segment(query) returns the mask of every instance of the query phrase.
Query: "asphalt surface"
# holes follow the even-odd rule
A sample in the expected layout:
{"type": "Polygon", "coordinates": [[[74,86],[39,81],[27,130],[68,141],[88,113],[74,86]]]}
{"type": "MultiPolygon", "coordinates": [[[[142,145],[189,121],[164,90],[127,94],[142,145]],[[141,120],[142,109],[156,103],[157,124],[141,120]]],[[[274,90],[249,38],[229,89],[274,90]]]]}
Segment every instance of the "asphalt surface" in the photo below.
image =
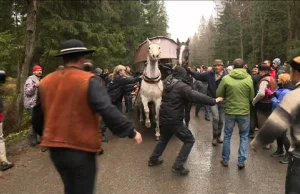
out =
{"type": "MultiPolygon", "coordinates": [[[[200,194],[204,193],[223,194],[235,193],[272,194],[279,194],[284,193],[284,189],[285,177],[287,166],[279,163],[279,158],[273,158],[269,156],[276,148],[275,143],[273,143],[271,150],[261,150],[255,153],[250,148],[245,170],[238,170],[237,165],[238,149],[239,141],[238,130],[235,130],[232,141],[231,152],[231,158],[228,169],[224,167],[220,164],[222,148],[222,144],[214,148],[211,144],[211,122],[204,120],[204,112],[201,110],[200,118],[194,117],[194,107],[191,112],[191,117],[190,128],[196,139],[194,146],[186,165],[191,171],[189,175],[184,177],[176,175],[171,171],[171,167],[181,147],[181,142],[175,137],[171,140],[162,158],[165,162],[161,166],[155,167],[147,167],[148,158],[156,144],[153,130],[146,129],[139,123],[135,112],[127,114],[131,119],[135,121],[138,130],[142,132],[144,142],[140,145],[136,145],[131,139],[120,139],[109,134],[109,143],[103,143],[103,147],[105,151],[104,155],[98,156],[98,174],[96,184],[96,194],[103,194],[180,194],[200,194]]],[[[32,148],[24,145],[24,142],[10,149],[9,158],[16,164],[14,168],[4,172],[0,172],[0,194],[56,194],[63,193],[63,185],[59,176],[49,159],[48,152],[43,153],[39,151],[39,147],[32,148]]]]}

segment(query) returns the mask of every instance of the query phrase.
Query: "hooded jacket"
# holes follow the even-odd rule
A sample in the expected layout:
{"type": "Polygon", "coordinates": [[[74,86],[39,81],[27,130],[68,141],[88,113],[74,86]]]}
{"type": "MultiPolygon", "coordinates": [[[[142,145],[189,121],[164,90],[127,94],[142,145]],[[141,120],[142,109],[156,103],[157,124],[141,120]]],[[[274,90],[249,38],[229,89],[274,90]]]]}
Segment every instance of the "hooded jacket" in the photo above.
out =
{"type": "Polygon", "coordinates": [[[279,87],[273,92],[275,93],[271,100],[272,102],[272,111],[276,109],[277,105],[278,106],[285,96],[287,94],[291,91],[292,91],[292,88],[288,85],[284,85],[279,87]]]}
{"type": "Polygon", "coordinates": [[[34,84],[40,81],[40,78],[35,75],[32,75],[28,77],[24,85],[24,107],[27,109],[31,109],[37,104],[38,94],[38,87],[34,84]]]}
{"type": "Polygon", "coordinates": [[[180,67],[176,67],[174,71],[173,75],[169,75],[164,82],[164,88],[162,98],[162,102],[160,110],[160,125],[172,125],[183,124],[184,112],[184,107],[186,103],[191,102],[199,104],[205,104],[212,105],[216,104],[215,99],[208,96],[202,94],[192,89],[187,79],[187,74],[184,68],[180,67]]]}
{"type": "Polygon", "coordinates": [[[233,69],[228,75],[223,78],[217,90],[217,96],[219,97],[223,97],[225,100],[225,112],[226,114],[235,115],[248,115],[250,112],[250,103],[252,100],[254,96],[254,91],[253,82],[250,75],[249,76],[246,70],[241,68],[236,68],[238,69],[233,69]]]}

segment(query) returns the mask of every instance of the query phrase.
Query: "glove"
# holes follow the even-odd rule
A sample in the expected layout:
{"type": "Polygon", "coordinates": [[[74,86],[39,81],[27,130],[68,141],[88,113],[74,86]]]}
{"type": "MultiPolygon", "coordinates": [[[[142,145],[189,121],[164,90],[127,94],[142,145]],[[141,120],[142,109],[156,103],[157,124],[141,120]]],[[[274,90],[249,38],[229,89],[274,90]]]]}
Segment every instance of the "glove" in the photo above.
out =
{"type": "Polygon", "coordinates": [[[265,90],[266,97],[272,97],[274,93],[274,92],[267,88],[265,90]]]}
{"type": "Polygon", "coordinates": [[[3,119],[3,112],[0,112],[0,123],[2,123],[3,119]]]}

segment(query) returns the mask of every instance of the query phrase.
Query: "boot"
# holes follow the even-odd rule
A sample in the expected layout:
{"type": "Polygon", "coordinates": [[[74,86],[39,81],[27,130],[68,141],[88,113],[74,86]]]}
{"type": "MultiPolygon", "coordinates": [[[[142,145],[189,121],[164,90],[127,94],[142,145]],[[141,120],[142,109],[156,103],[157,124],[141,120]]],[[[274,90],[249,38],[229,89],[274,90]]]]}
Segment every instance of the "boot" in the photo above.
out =
{"type": "Polygon", "coordinates": [[[183,167],[184,166],[179,166],[175,164],[172,166],[172,171],[179,174],[179,175],[183,176],[188,175],[190,171],[188,171],[190,170],[183,167]]]}
{"type": "Polygon", "coordinates": [[[5,143],[2,140],[0,143],[0,163],[1,161],[0,166],[0,170],[3,171],[13,167],[15,165],[10,162],[8,162],[6,155],[5,143]]]}
{"type": "Polygon", "coordinates": [[[213,146],[217,146],[217,138],[213,138],[212,143],[213,146]]]}
{"type": "Polygon", "coordinates": [[[186,126],[189,127],[189,122],[186,122],[186,126]]]}
{"type": "Polygon", "coordinates": [[[228,161],[221,160],[220,162],[224,167],[228,167],[228,161]]]}
{"type": "Polygon", "coordinates": [[[36,136],[33,134],[29,134],[27,138],[28,138],[29,145],[32,146],[32,147],[37,145],[38,143],[37,136],[36,136]]]}
{"type": "Polygon", "coordinates": [[[210,121],[210,118],[209,117],[205,117],[206,122],[207,121],[210,121]]]}
{"type": "Polygon", "coordinates": [[[220,138],[222,137],[218,137],[217,139],[217,143],[222,144],[223,142],[224,141],[220,138]]]}
{"type": "Polygon", "coordinates": [[[98,153],[98,155],[103,155],[104,153],[104,151],[101,147],[101,149],[98,153]]]}
{"type": "Polygon", "coordinates": [[[107,138],[104,132],[102,135],[102,142],[108,142],[107,138]]]}

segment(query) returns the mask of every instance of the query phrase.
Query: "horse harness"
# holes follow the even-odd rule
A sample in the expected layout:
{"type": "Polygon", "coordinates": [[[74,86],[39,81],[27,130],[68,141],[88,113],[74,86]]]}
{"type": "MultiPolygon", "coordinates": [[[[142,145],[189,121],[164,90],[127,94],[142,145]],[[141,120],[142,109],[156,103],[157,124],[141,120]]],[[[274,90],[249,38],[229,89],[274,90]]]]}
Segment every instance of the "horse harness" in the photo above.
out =
{"type": "Polygon", "coordinates": [[[143,80],[146,82],[150,84],[154,84],[159,82],[161,79],[161,73],[159,73],[159,75],[157,77],[153,78],[148,77],[146,73],[147,72],[144,72],[144,76],[143,80]]]}

